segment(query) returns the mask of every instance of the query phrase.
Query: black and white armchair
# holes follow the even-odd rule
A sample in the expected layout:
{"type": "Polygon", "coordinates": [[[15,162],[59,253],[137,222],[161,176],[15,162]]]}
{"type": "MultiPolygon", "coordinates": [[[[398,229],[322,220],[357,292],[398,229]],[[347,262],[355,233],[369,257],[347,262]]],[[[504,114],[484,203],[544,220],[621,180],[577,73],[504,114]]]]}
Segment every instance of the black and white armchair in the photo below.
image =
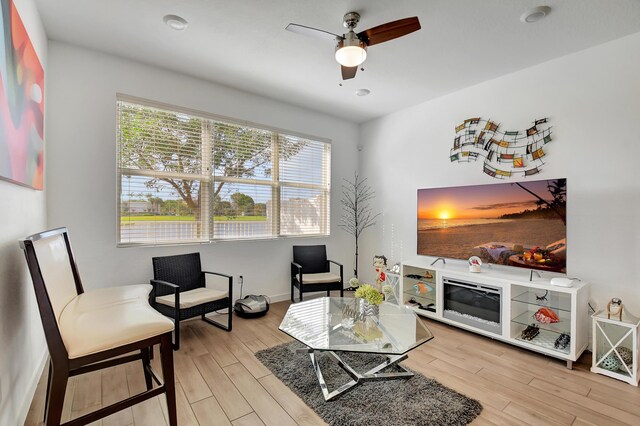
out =
{"type": "Polygon", "coordinates": [[[300,295],[300,301],[303,301],[303,293],[310,292],[326,291],[329,297],[331,291],[340,291],[340,296],[343,297],[343,265],[335,261],[327,259],[326,249],[326,245],[313,245],[297,246],[293,245],[293,260],[291,263],[291,301],[295,303],[294,296],[294,289],[298,288],[300,295]],[[339,267],[339,275],[331,272],[331,263],[339,267]]]}
{"type": "Polygon", "coordinates": [[[175,338],[174,349],[178,351],[180,343],[180,321],[198,316],[208,323],[228,331],[232,331],[232,294],[233,280],[232,276],[214,272],[202,271],[200,253],[196,253],[159,257],[152,258],[154,278],[150,281],[153,288],[151,296],[151,305],[161,313],[173,319],[175,326],[175,338]],[[207,286],[206,275],[218,276],[226,279],[228,285],[222,289],[215,289],[207,286]],[[206,314],[217,311],[227,309],[227,324],[220,323],[207,317],[206,314]]]}

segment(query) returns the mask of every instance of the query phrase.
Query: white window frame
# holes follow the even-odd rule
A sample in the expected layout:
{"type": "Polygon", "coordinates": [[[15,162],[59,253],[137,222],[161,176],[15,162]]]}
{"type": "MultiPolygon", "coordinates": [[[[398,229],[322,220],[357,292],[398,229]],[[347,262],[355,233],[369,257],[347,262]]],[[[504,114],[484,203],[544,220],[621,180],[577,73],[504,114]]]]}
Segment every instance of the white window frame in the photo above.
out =
{"type": "MultiPolygon", "coordinates": [[[[117,152],[116,159],[117,191],[116,195],[117,247],[204,244],[222,241],[242,241],[297,238],[322,237],[330,236],[331,170],[331,140],[319,137],[236,119],[123,94],[116,93],[116,146],[117,152]],[[203,129],[203,135],[211,130],[209,124],[214,121],[272,132],[272,180],[237,177],[222,177],[209,174],[195,174],[122,168],[120,166],[119,120],[117,106],[119,102],[124,102],[192,116],[204,119],[208,129],[203,129]],[[146,242],[121,242],[121,227],[122,219],[121,208],[123,175],[156,177],[162,175],[177,179],[196,180],[200,182],[200,197],[207,197],[211,202],[201,204],[201,217],[208,218],[203,225],[204,236],[195,240],[178,239],[174,240],[146,242]],[[214,219],[211,192],[215,182],[223,182],[267,186],[271,187],[272,197],[271,207],[272,223],[271,235],[263,237],[251,237],[217,238],[214,234],[214,219]],[[324,144],[323,167],[327,173],[322,173],[323,181],[321,185],[298,182],[279,181],[279,135],[295,136],[312,142],[324,144]],[[293,235],[280,235],[280,216],[281,189],[283,185],[287,187],[317,190],[323,195],[319,233],[305,233],[293,235]]],[[[213,137],[203,137],[201,143],[203,164],[211,164],[211,157],[213,142],[213,137]]]]}

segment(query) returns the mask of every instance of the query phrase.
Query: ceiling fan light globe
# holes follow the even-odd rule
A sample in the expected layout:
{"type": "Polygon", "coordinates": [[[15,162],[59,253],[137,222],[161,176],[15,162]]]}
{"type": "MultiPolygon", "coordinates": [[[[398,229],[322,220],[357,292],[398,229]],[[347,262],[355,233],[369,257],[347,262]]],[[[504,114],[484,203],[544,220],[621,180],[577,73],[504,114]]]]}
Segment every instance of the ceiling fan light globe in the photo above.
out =
{"type": "Polygon", "coordinates": [[[345,46],[338,49],[335,54],[336,61],[343,66],[348,67],[352,67],[357,66],[361,64],[366,60],[367,54],[366,50],[359,46],[345,46]]]}

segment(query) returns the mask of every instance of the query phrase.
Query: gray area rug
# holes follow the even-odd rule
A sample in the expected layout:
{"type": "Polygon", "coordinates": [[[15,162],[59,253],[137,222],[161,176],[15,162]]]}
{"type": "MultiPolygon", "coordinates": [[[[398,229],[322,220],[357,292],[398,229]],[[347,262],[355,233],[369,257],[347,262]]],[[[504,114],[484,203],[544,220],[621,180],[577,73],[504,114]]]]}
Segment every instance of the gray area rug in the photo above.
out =
{"type": "MultiPolygon", "coordinates": [[[[256,357],[292,390],[326,422],[332,425],[365,425],[369,426],[384,425],[465,425],[477,417],[483,409],[480,403],[448,388],[434,380],[417,373],[412,378],[363,382],[330,402],[325,401],[308,354],[295,352],[295,348],[303,347],[299,342],[292,342],[257,352],[256,357]]],[[[326,356],[320,354],[319,361],[323,375],[330,391],[349,381],[350,377],[345,372],[326,356]]],[[[382,362],[387,358],[381,355],[348,353],[340,352],[340,357],[357,371],[362,373],[382,362]]],[[[392,366],[382,371],[388,372],[399,369],[392,366]]]]}

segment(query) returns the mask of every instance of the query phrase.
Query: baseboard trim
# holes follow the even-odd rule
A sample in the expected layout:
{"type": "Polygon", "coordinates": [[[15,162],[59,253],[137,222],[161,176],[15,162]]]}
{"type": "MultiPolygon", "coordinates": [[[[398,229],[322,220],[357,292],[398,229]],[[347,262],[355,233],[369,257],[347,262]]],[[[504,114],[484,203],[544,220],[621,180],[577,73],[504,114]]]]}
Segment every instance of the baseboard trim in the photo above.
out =
{"type": "Polygon", "coordinates": [[[45,349],[42,354],[42,357],[37,368],[34,370],[28,392],[26,396],[23,400],[22,405],[20,408],[19,417],[17,425],[24,425],[26,421],[27,417],[37,389],[37,386],[46,366],[48,358],[48,351],[45,349]]]}
{"type": "Polygon", "coordinates": [[[290,293],[283,293],[285,294],[281,294],[270,296],[269,297],[272,303],[279,302],[283,301],[290,300],[290,293]]]}

